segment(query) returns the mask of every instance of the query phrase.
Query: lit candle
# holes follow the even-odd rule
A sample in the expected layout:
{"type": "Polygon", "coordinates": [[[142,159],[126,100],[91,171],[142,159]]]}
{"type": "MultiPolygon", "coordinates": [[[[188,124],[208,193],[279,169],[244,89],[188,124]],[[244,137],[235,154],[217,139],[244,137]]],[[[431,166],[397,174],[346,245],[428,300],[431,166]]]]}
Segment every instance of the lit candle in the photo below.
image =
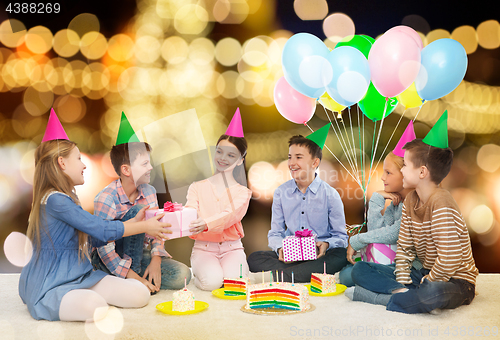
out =
{"type": "Polygon", "coordinates": [[[271,270],[270,272],[270,286],[272,286],[273,280],[273,275],[271,270]]]}
{"type": "Polygon", "coordinates": [[[292,277],[292,285],[294,285],[294,275],[293,270],[291,275],[292,277]]]}
{"type": "Polygon", "coordinates": [[[326,274],[326,261],[324,261],[324,274],[326,274]]]}
{"type": "Polygon", "coordinates": [[[185,276],[185,288],[183,289],[187,289],[187,279],[185,276]]]}
{"type": "Polygon", "coordinates": [[[281,281],[284,282],[283,275],[283,270],[281,273],[281,281]]]}
{"type": "Polygon", "coordinates": [[[240,264],[240,278],[242,278],[242,264],[240,264]]]}
{"type": "Polygon", "coordinates": [[[276,270],[276,280],[278,284],[279,282],[279,277],[278,270],[276,270]]]}

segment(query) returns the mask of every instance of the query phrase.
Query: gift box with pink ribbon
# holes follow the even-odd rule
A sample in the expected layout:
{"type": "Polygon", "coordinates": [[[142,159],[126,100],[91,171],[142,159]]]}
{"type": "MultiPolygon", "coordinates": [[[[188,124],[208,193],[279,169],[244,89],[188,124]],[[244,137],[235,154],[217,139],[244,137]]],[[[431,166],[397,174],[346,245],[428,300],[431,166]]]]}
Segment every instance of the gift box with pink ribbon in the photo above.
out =
{"type": "Polygon", "coordinates": [[[313,260],[317,258],[316,249],[316,238],[312,231],[308,229],[304,229],[306,230],[296,231],[294,236],[287,236],[283,241],[283,249],[284,261],[287,262],[298,261],[313,260]]]}
{"type": "Polygon", "coordinates": [[[370,243],[361,251],[362,255],[362,259],[367,262],[372,262],[386,265],[393,264],[395,260],[397,245],[395,244],[370,243]]]}
{"type": "Polygon", "coordinates": [[[172,234],[168,234],[168,239],[173,239],[188,236],[192,234],[189,230],[189,226],[192,221],[197,219],[197,213],[196,209],[183,207],[182,204],[169,202],[166,202],[163,209],[150,209],[146,210],[146,219],[148,219],[159,214],[166,213],[160,220],[161,222],[170,223],[172,227],[167,229],[172,231],[172,234]]]}

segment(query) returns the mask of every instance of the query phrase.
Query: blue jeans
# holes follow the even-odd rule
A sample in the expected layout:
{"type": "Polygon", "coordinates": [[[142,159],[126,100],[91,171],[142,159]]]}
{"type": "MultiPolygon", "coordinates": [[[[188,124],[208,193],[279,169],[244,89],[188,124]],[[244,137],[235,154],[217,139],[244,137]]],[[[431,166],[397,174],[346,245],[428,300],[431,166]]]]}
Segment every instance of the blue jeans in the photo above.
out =
{"type": "Polygon", "coordinates": [[[340,284],[342,284],[348,287],[350,287],[355,285],[352,279],[352,275],[351,275],[353,267],[353,265],[349,263],[349,264],[344,267],[339,273],[339,278],[340,284]]]}
{"type": "MultiPolygon", "coordinates": [[[[145,233],[125,237],[115,241],[115,250],[118,255],[123,258],[124,254],[128,255],[132,259],[132,263],[130,269],[142,277],[146,269],[149,265],[151,261],[150,251],[144,248],[144,243],[145,233]]],[[[185,264],[166,257],[161,257],[161,289],[172,289],[176,290],[184,287],[184,277],[189,284],[191,277],[191,271],[185,264]]],[[[109,274],[110,272],[100,258],[96,251],[93,251],[91,260],[95,270],[99,269],[109,274]]],[[[139,204],[132,207],[124,216],[121,220],[123,222],[127,221],[135,217],[136,215],[145,205],[139,204]]]]}
{"type": "Polygon", "coordinates": [[[394,273],[395,265],[384,265],[366,262],[359,262],[353,267],[351,275],[354,283],[368,290],[382,294],[391,294],[393,290],[401,288],[408,288],[409,290],[403,293],[392,294],[386,308],[387,310],[401,312],[410,314],[419,313],[427,313],[435,309],[452,309],[463,305],[467,305],[471,303],[475,295],[475,285],[465,280],[452,278],[447,282],[439,281],[431,282],[426,279],[420,283],[424,276],[429,274],[430,270],[426,269],[417,270],[412,267],[410,275],[413,283],[405,285],[398,282],[394,273]]]}
{"type": "MultiPolygon", "coordinates": [[[[327,251],[325,255],[315,260],[305,261],[301,261],[290,263],[285,263],[279,260],[278,255],[273,251],[258,251],[250,254],[247,261],[251,272],[272,271],[274,276],[276,275],[275,271],[278,270],[279,272],[283,271],[284,281],[291,282],[291,273],[294,272],[294,282],[310,282],[312,272],[313,273],[323,273],[324,269],[324,262],[326,262],[327,273],[333,274],[343,268],[347,263],[345,248],[332,248],[327,251]]],[[[278,278],[274,277],[275,281],[278,278]]]]}

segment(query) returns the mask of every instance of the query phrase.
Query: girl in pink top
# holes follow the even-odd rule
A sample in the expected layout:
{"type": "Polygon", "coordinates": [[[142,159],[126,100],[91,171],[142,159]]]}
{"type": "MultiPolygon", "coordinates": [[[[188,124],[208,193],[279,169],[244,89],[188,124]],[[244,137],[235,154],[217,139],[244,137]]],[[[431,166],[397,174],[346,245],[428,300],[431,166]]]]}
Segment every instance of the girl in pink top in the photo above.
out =
{"type": "Polygon", "coordinates": [[[247,278],[249,271],[246,256],[241,240],[244,235],[241,219],[245,216],[252,193],[247,187],[241,184],[246,184],[244,158],[246,154],[247,142],[243,137],[235,137],[224,134],[219,139],[216,146],[214,161],[216,172],[212,177],[192,184],[188,190],[186,207],[197,209],[199,218],[191,223],[190,229],[193,234],[191,238],[195,240],[191,256],[191,263],[195,285],[200,289],[210,291],[222,287],[224,277],[231,278],[240,277],[240,266],[242,270],[242,276],[247,278]]]}

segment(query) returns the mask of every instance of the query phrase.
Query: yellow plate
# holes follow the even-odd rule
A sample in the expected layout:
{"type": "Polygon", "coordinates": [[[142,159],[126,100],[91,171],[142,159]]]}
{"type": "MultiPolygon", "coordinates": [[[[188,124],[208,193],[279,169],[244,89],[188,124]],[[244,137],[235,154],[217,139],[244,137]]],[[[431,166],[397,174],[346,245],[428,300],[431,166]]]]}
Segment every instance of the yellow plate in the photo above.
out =
{"type": "Polygon", "coordinates": [[[322,294],[314,292],[311,289],[310,284],[306,284],[308,285],[305,285],[309,291],[309,294],[312,296],[333,296],[338,295],[344,292],[347,288],[345,285],[340,284],[336,284],[336,291],[334,292],[322,294]]]}
{"type": "Polygon", "coordinates": [[[201,301],[195,301],[195,308],[194,310],[186,311],[187,312],[173,311],[172,309],[172,305],[173,301],[166,301],[168,302],[161,303],[156,306],[156,309],[166,314],[175,315],[183,315],[194,314],[202,311],[206,309],[209,305],[208,303],[201,301]]]}
{"type": "Polygon", "coordinates": [[[212,293],[215,296],[222,299],[235,300],[242,300],[246,299],[246,295],[232,296],[228,296],[224,295],[224,288],[218,288],[220,289],[213,290],[212,293]]]}

